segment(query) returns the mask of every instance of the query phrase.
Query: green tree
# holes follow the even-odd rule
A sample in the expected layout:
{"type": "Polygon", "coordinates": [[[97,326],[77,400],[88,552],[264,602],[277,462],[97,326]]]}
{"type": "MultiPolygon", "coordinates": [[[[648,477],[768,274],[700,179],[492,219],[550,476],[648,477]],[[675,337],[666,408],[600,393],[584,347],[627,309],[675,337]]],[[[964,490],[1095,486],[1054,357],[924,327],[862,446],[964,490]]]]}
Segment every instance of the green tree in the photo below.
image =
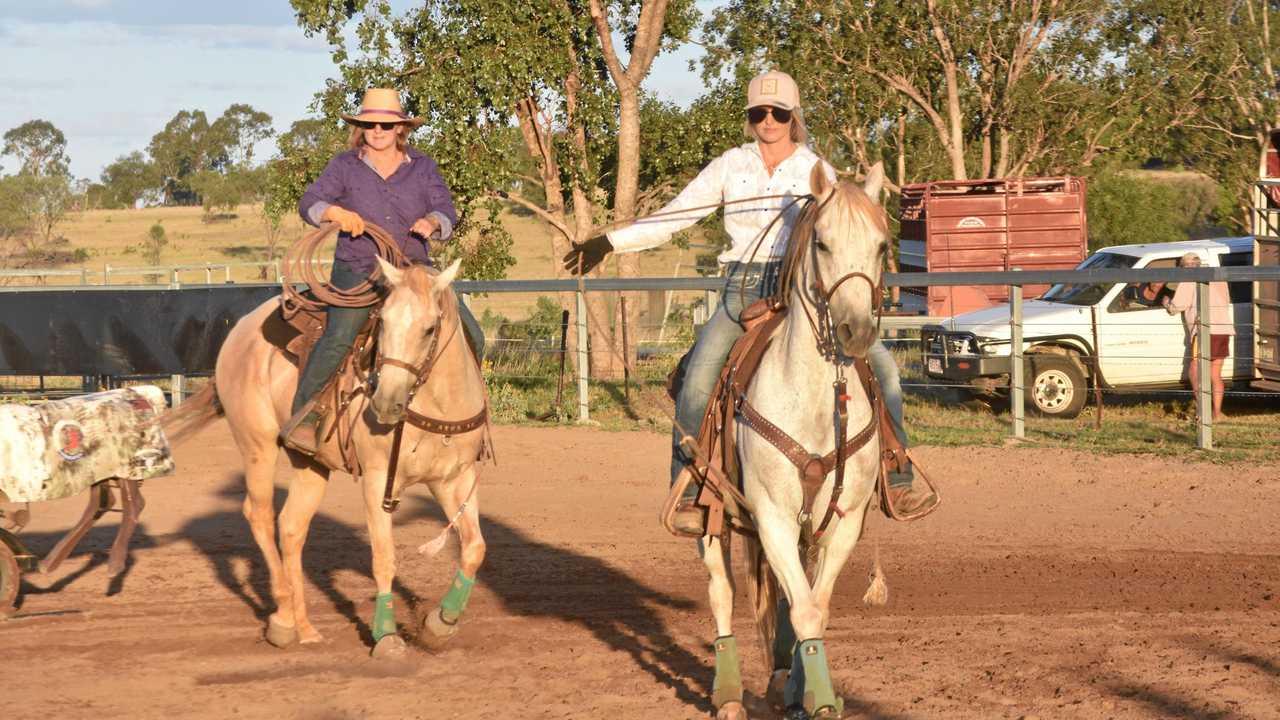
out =
{"type": "Polygon", "coordinates": [[[268,139],[274,135],[271,116],[246,104],[233,104],[217,119],[213,122],[209,129],[211,147],[217,147],[226,158],[226,164],[231,167],[242,168],[252,167],[254,147],[261,141],[268,139]]]}
{"type": "Polygon", "coordinates": [[[65,135],[48,121],[33,120],[4,133],[3,155],[15,157],[19,162],[19,171],[2,187],[6,197],[4,204],[12,218],[7,222],[11,226],[10,237],[17,239],[28,257],[38,255],[53,244],[57,227],[71,210],[74,202],[65,135]]]}
{"type": "MultiPolygon", "coordinates": [[[[370,85],[401,86],[408,94],[408,110],[427,119],[422,139],[441,166],[465,216],[461,230],[484,227],[470,237],[491,239],[488,252],[501,252],[510,243],[498,222],[502,199],[514,203],[545,221],[554,231],[552,256],[559,257],[572,242],[585,240],[602,221],[633,217],[640,191],[641,86],[658,51],[686,34],[697,16],[692,0],[533,0],[516,4],[492,0],[429,0],[399,16],[385,4],[341,0],[291,0],[302,26],[310,33],[323,33],[336,48],[334,56],[342,71],[342,83],[333,83],[320,104],[333,117],[370,85]],[[522,155],[508,152],[513,126],[537,172],[523,172],[522,155]],[[353,58],[346,49],[344,32],[352,23],[365,54],[353,58]],[[537,199],[528,196],[518,188],[529,183],[541,187],[537,199]],[[615,34],[624,41],[626,60],[614,45],[615,34]]],[[[613,372],[612,350],[616,345],[608,308],[598,303],[592,307],[592,372],[613,372]]],[[[636,258],[630,256],[620,263],[623,275],[636,272],[636,258]]]]}
{"type": "Polygon", "coordinates": [[[147,196],[160,190],[161,182],[156,166],[140,151],[135,151],[118,158],[104,169],[101,175],[101,182],[104,187],[104,207],[132,209],[147,196]]]}
{"type": "Polygon", "coordinates": [[[203,169],[210,167],[211,152],[208,121],[204,112],[199,110],[181,110],[161,130],[153,136],[148,146],[148,153],[159,177],[163,203],[167,205],[190,205],[198,202],[198,196],[189,183],[191,176],[203,169]]]}
{"type": "Polygon", "coordinates": [[[1156,110],[1158,122],[1168,130],[1158,151],[1167,158],[1204,171],[1218,181],[1239,211],[1235,224],[1246,227],[1250,183],[1265,172],[1266,153],[1280,127],[1280,40],[1274,27],[1280,7],[1274,0],[1246,0],[1206,3],[1189,0],[1130,0],[1122,15],[1128,29],[1126,55],[1130,64],[1144,69],[1160,83],[1162,104],[1156,110]]]}
{"type": "Polygon", "coordinates": [[[66,153],[66,139],[63,133],[50,122],[43,120],[32,120],[6,132],[3,137],[4,145],[0,154],[13,156],[20,162],[17,174],[44,177],[69,174],[69,160],[66,153]]]}
{"type": "Polygon", "coordinates": [[[160,222],[156,222],[149,229],[146,237],[141,245],[141,255],[149,265],[159,265],[162,259],[164,249],[169,243],[165,229],[160,222]]]}
{"type": "Polygon", "coordinates": [[[347,132],[338,122],[316,118],[309,118],[294,122],[288,131],[277,137],[277,155],[266,165],[266,197],[264,209],[269,216],[280,219],[297,211],[297,204],[308,186],[317,178],[331,158],[343,149],[347,132]]]}
{"type": "Polygon", "coordinates": [[[1143,122],[1152,88],[1133,81],[1133,73],[1111,53],[1111,35],[1107,32],[1113,0],[972,0],[908,2],[824,0],[733,0],[715,13],[704,29],[712,44],[703,72],[712,77],[728,67],[740,81],[769,64],[791,72],[805,91],[806,116],[822,150],[840,167],[856,170],[883,158],[899,168],[894,186],[911,180],[1056,174],[1091,165],[1099,156],[1132,147],[1135,136],[1149,127],[1143,122]]]}

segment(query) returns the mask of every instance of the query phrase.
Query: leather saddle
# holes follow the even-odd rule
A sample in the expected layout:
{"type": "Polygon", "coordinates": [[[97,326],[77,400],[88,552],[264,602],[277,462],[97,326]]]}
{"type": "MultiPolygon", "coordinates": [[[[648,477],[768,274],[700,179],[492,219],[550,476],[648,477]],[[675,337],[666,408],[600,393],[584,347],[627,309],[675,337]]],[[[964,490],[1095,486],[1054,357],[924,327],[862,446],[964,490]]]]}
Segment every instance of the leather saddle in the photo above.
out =
{"type": "MultiPolygon", "coordinates": [[[[322,388],[314,401],[314,410],[320,414],[321,420],[318,426],[319,449],[312,459],[331,470],[338,470],[358,476],[361,470],[352,441],[354,428],[367,400],[367,382],[374,360],[374,340],[379,321],[379,307],[375,307],[353,343],[352,348],[334,375],[322,388]]],[[[280,349],[300,372],[327,325],[327,315],[323,306],[316,310],[291,304],[286,308],[283,304],[266,317],[262,327],[263,338],[280,349]]]]}
{"type": "MultiPolygon", "coordinates": [[[[737,449],[737,423],[744,422],[775,444],[792,440],[763,418],[744,418],[739,401],[745,394],[776,331],[786,316],[787,310],[766,298],[754,303],[743,311],[740,320],[746,331],[732,348],[707,407],[696,439],[686,437],[682,444],[695,460],[679,474],[662,509],[661,522],[668,531],[678,536],[691,536],[677,530],[672,521],[676,509],[690,483],[702,485],[695,503],[706,510],[705,535],[718,536],[728,530],[755,533],[742,493],[742,474],[737,449]],[[779,442],[771,434],[786,439],[779,442]]],[[[878,382],[865,360],[855,360],[857,375],[872,403],[873,418],[861,434],[880,437],[881,465],[876,485],[882,511],[894,520],[913,520],[924,515],[902,516],[893,509],[887,490],[888,473],[904,471],[909,461],[932,488],[920,465],[899,442],[884,405],[878,382]]],[[[806,513],[811,513],[814,499],[835,461],[835,450],[824,457],[791,458],[800,469],[799,476],[804,492],[806,513]]],[[[687,359],[687,354],[668,377],[668,394],[674,400],[678,395],[687,359]]],[[[863,443],[848,446],[846,456],[855,452],[863,443]]]]}

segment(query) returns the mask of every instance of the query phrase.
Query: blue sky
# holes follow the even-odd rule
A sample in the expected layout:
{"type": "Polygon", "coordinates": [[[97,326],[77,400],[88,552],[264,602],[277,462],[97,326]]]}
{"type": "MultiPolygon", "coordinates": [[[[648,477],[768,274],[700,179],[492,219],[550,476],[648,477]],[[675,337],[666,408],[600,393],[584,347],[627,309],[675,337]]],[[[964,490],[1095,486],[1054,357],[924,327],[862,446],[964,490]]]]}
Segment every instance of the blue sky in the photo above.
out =
{"type": "MultiPolygon", "coordinates": [[[[133,150],[144,150],[150,137],[181,109],[202,109],[213,119],[232,103],[245,102],[272,115],[277,130],[287,129],[292,122],[306,116],[314,92],[336,73],[324,39],[306,37],[297,26],[288,0],[0,0],[0,112],[0,134],[36,117],[50,121],[67,135],[73,175],[97,180],[104,165],[133,150]]],[[[685,105],[703,89],[696,73],[686,70],[688,60],[701,52],[690,44],[679,51],[660,56],[651,73],[647,88],[662,97],[685,105]]],[[[716,3],[711,0],[699,0],[704,12],[716,3]]],[[[3,160],[5,171],[12,171],[13,160],[3,160]]],[[[393,5],[405,5],[409,0],[394,0],[393,5]]]]}

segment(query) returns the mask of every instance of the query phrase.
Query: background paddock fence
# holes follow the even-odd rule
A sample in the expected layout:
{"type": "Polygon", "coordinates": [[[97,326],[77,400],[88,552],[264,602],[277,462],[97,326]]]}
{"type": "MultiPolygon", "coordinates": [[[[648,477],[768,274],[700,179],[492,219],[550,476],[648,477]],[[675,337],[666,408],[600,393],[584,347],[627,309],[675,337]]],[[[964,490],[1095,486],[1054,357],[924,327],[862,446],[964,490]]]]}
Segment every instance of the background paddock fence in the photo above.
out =
{"type": "MultiPolygon", "coordinates": [[[[571,301],[576,325],[570,328],[564,395],[559,412],[580,422],[590,421],[592,380],[588,374],[586,293],[637,293],[644,299],[627,333],[641,363],[658,362],[659,369],[640,378],[654,383],[691,344],[697,330],[717,304],[724,278],[604,278],[544,280],[456,281],[455,288],[480,320],[486,336],[485,372],[492,389],[541,383],[558,374],[563,303],[571,301]]],[[[147,380],[169,386],[174,404],[182,401],[192,377],[209,376],[220,337],[206,330],[204,352],[181,357],[174,353],[152,352],[155,365],[139,368],[70,367],[64,357],[41,367],[15,367],[14,358],[26,351],[37,359],[40,353],[13,340],[23,334],[7,327],[21,317],[28,323],[28,334],[39,335],[30,327],[56,328],[75,322],[77,311],[96,330],[126,322],[134,338],[140,338],[160,320],[157,313],[119,311],[112,318],[94,317],[104,306],[170,308],[194,301],[199,322],[228,327],[238,316],[274,293],[277,283],[226,283],[229,263],[151,268],[108,268],[103,275],[130,274],[143,278],[168,272],[168,284],[147,284],[8,286],[0,290],[0,317],[5,318],[0,347],[0,392],[16,399],[41,399],[147,380]],[[213,283],[182,283],[179,274],[193,269],[215,279],[213,283]]],[[[1201,295],[1208,292],[1208,282],[1250,283],[1280,281],[1280,267],[1217,267],[1192,269],[1128,269],[962,273],[886,273],[887,287],[926,287],[932,285],[1006,285],[1012,300],[1009,322],[1011,338],[1036,338],[1039,328],[1023,318],[1023,285],[1070,283],[1196,282],[1201,295]]],[[[921,328],[942,323],[945,318],[887,312],[881,319],[881,335],[899,360],[904,387],[910,391],[971,390],[974,386],[929,379],[922,368],[921,328]]],[[[1022,343],[1014,341],[1009,377],[988,383],[986,390],[1008,394],[1011,437],[1025,437],[1025,384],[1022,343]]],[[[1198,412],[1197,446],[1212,448],[1212,413],[1198,412]]],[[[10,277],[85,277],[82,271],[5,271],[10,277]]],[[[1091,318],[1083,314],[1078,329],[1082,338],[1091,335],[1091,318]]],[[[1194,401],[1202,410],[1209,401],[1209,382],[1194,401]]],[[[1101,394],[1112,397],[1133,394],[1122,388],[1102,388],[1101,394]]],[[[1125,357],[1126,362],[1169,361],[1171,358],[1125,357]]],[[[1187,390],[1160,390],[1165,395],[1188,396],[1187,390]]],[[[1207,379],[1208,362],[1193,369],[1207,379]]],[[[1262,395],[1232,388],[1230,395],[1262,395]]],[[[1085,353],[1079,360],[1092,364],[1097,358],[1085,353]]],[[[1207,326],[1198,328],[1208,346],[1207,326]]],[[[103,341],[96,348],[105,352],[111,342],[103,341]]],[[[242,266],[261,267],[263,263],[238,263],[242,266]]]]}

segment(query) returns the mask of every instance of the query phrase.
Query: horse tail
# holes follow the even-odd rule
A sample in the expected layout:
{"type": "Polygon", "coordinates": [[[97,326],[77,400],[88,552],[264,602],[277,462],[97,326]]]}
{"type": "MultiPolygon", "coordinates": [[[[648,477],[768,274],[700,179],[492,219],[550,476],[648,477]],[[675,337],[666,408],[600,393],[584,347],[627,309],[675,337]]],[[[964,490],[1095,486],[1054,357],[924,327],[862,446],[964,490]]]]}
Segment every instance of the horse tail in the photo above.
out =
{"type": "Polygon", "coordinates": [[[778,596],[780,588],[759,540],[749,536],[744,536],[743,547],[747,567],[749,596],[753,608],[758,632],[762,647],[766,672],[772,672],[775,667],[774,646],[777,629],[778,596]]]}
{"type": "Polygon", "coordinates": [[[177,406],[163,413],[159,419],[161,427],[171,444],[177,444],[205,427],[213,421],[224,414],[224,410],[219,400],[215,383],[211,380],[204,388],[177,406]]]}
{"type": "Polygon", "coordinates": [[[871,606],[884,606],[888,600],[888,589],[884,572],[881,565],[878,541],[875,546],[873,566],[869,576],[870,584],[863,598],[864,604],[871,606]]]}

